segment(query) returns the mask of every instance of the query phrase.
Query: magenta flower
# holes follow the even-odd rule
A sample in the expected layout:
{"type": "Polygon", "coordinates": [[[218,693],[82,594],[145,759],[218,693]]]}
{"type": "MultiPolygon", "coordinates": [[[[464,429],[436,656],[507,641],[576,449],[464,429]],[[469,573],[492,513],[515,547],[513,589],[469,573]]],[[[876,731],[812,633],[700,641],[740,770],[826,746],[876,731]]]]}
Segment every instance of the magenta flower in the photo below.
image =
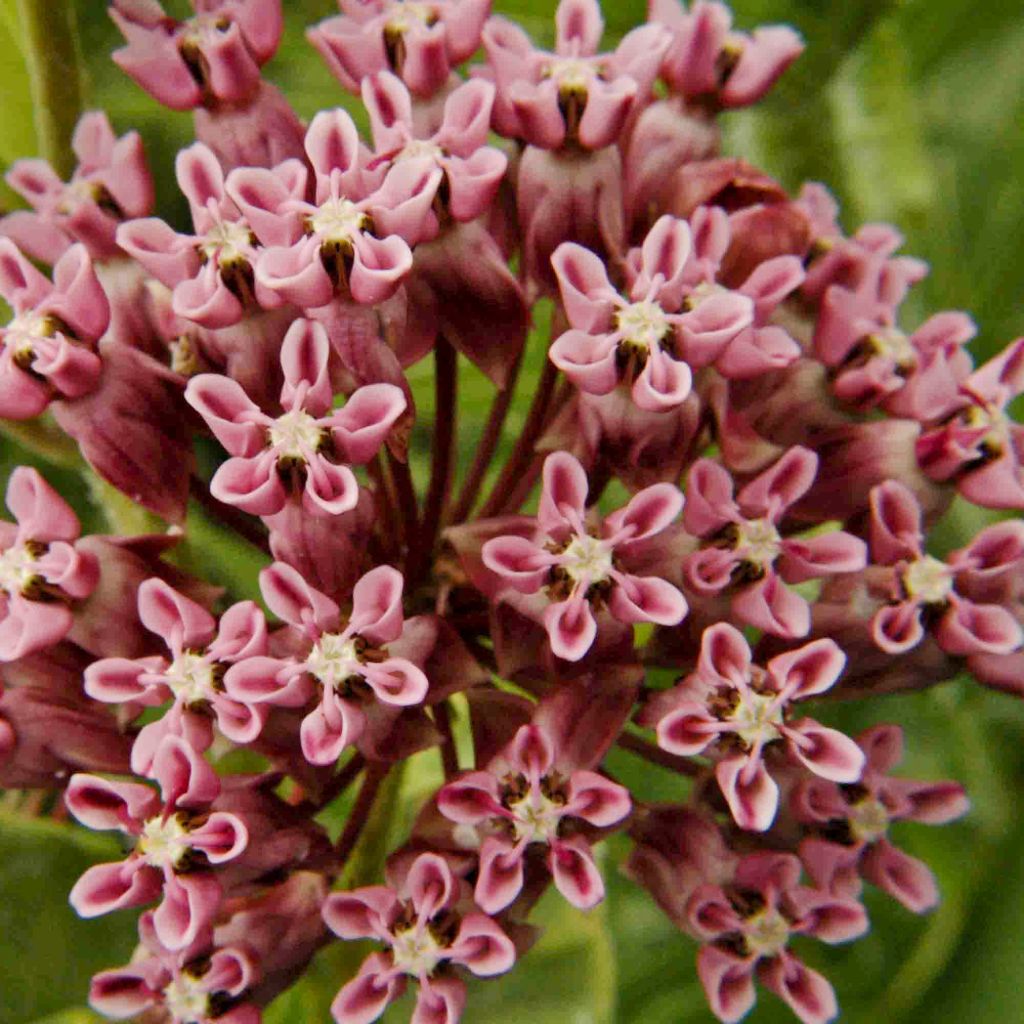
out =
{"type": "Polygon", "coordinates": [[[865,772],[855,785],[840,786],[818,778],[801,782],[792,795],[793,813],[811,832],[800,845],[800,855],[816,884],[841,896],[857,897],[861,891],[860,875],[917,914],[935,908],[940,898],[933,875],[925,864],[894,846],[887,836],[893,822],[908,820],[934,825],[946,824],[965,814],[970,807],[962,786],[952,781],[930,783],[887,777],[903,756],[903,731],[898,725],[881,725],[868,729],[856,739],[866,758],[865,772]]]}
{"type": "Polygon", "coordinates": [[[138,84],[160,103],[175,110],[188,110],[204,105],[238,103],[250,99],[260,86],[260,67],[275,53],[284,27],[280,0],[193,0],[196,17],[180,22],[166,15],[158,0],[114,0],[109,13],[128,44],[113,54],[113,60],[138,84]]]}
{"type": "Polygon", "coordinates": [[[100,566],[94,554],[79,547],[80,524],[73,510],[46,482],[36,469],[20,466],[13,470],[8,481],[5,501],[17,525],[0,520],[0,662],[14,661],[58,643],[71,630],[75,614],[72,602],[88,598],[99,582],[100,566]]]}
{"type": "Polygon", "coordinates": [[[525,525],[529,536],[504,535],[483,544],[482,561],[504,586],[519,594],[536,596],[528,608],[546,629],[554,654],[571,662],[581,659],[593,645],[598,628],[593,609],[607,606],[613,617],[623,623],[651,622],[676,626],[688,612],[685,600],[676,588],[660,577],[634,575],[628,568],[633,555],[650,549],[649,541],[667,529],[682,509],[683,498],[677,486],[656,484],[638,493],[624,507],[600,522],[586,511],[587,477],[580,463],[569,454],[562,452],[549,455],[543,466],[543,488],[536,520],[525,525]]]}
{"type": "Polygon", "coordinates": [[[103,365],[94,347],[109,324],[110,308],[84,245],[78,244],[67,250],[54,266],[52,283],[34,267],[8,238],[0,238],[0,294],[14,311],[14,318],[0,330],[0,418],[29,419],[42,413],[53,398],[77,398],[97,388],[103,365]]]}
{"type": "Polygon", "coordinates": [[[869,923],[863,907],[855,901],[800,884],[801,862],[793,854],[764,851],[743,856],[727,885],[700,885],[692,895],[686,908],[691,929],[706,943],[698,953],[698,974],[713,1012],[726,1024],[734,1024],[748,1013],[756,1001],[754,978],[783,999],[803,1024],[825,1024],[838,1014],[833,988],[822,975],[803,964],[788,948],[792,936],[807,935],[829,944],[846,942],[865,934],[869,923]]]}
{"type": "Polygon", "coordinates": [[[226,188],[259,239],[265,246],[256,265],[256,282],[286,301],[308,310],[324,306],[340,293],[369,306],[392,296],[413,264],[407,238],[417,238],[424,232],[443,172],[431,161],[400,162],[386,174],[368,168],[369,158],[350,116],[341,109],[319,113],[310,124],[304,145],[315,176],[315,202],[304,200],[305,177],[288,178],[295,187],[288,187],[277,173],[261,168],[236,168],[227,179],[226,188]]]}
{"type": "Polygon", "coordinates": [[[342,15],[326,19],[308,30],[307,37],[324,59],[332,73],[347,90],[358,94],[364,78],[386,70],[393,71],[418,98],[429,98],[449,83],[454,68],[469,58],[480,45],[482,29],[491,9],[491,0],[338,0],[342,15]]]}
{"type": "MultiPolygon", "coordinates": [[[[395,75],[385,71],[365,78],[362,84],[362,97],[369,115],[375,154],[372,166],[392,168],[406,163],[422,167],[434,192],[428,199],[425,189],[422,200],[457,222],[473,221],[491,207],[508,164],[506,154],[487,144],[495,93],[494,85],[479,79],[466,82],[451,92],[445,100],[442,123],[436,131],[426,136],[415,129],[412,100],[408,90],[395,75]],[[440,177],[430,173],[435,167],[442,172],[440,177]]],[[[419,236],[403,234],[410,245],[433,239],[443,227],[434,214],[424,220],[419,236]]]]}
{"type": "Polygon", "coordinates": [[[612,54],[597,53],[604,26],[597,0],[561,0],[556,13],[556,44],[554,53],[536,50],[526,33],[502,18],[492,18],[484,28],[483,42],[497,90],[494,125],[498,133],[544,149],[559,149],[569,141],[589,150],[598,150],[616,142],[635,106],[646,101],[671,38],[662,26],[646,25],[629,32],[612,54]]]}
{"type": "Polygon", "coordinates": [[[213,742],[212,717],[223,735],[241,745],[260,735],[266,710],[231,699],[223,692],[223,677],[229,665],[266,652],[267,638],[265,616],[252,601],[239,602],[228,609],[218,622],[205,608],[179,593],[159,578],[150,578],[138,590],[138,614],[145,627],[164,640],[172,657],[154,656],[139,659],[107,658],[95,661],[85,670],[84,687],[90,697],[108,703],[124,703],[140,710],[172,702],[162,717],[145,725],[134,742],[132,768],[138,774],[147,775],[164,736],[181,735],[197,753],[207,750],[213,742]]]}
{"type": "Polygon", "coordinates": [[[294,630],[301,652],[287,658],[252,656],[231,667],[224,678],[227,691],[233,698],[250,704],[304,707],[315,692],[317,704],[303,719],[299,734],[304,755],[311,764],[334,764],[344,749],[360,741],[369,715],[376,715],[375,702],[395,710],[424,702],[429,682],[421,669],[407,658],[391,656],[386,645],[401,640],[404,624],[402,605],[403,578],[397,570],[383,565],[364,575],[354,586],[352,614],[344,621],[336,603],[307,583],[296,570],[278,561],[260,573],[261,590],[268,607],[294,630]]]}
{"type": "Polygon", "coordinates": [[[282,415],[274,418],[259,409],[236,382],[220,375],[202,374],[191,379],[184,395],[232,456],[217,471],[210,485],[211,493],[221,501],[257,515],[268,516],[281,512],[291,495],[301,494],[302,507],[311,515],[339,515],[356,507],[360,488],[348,463],[362,464],[372,459],[407,405],[401,389],[389,384],[373,384],[357,389],[342,409],[332,410],[333,395],[328,373],[329,343],[323,326],[308,320],[296,320],[287,333],[280,353],[285,382],[281,394],[282,415]]]}
{"type": "Polygon", "coordinates": [[[200,934],[183,949],[169,948],[160,940],[154,913],[145,913],[139,921],[141,948],[129,965],[95,974],[90,987],[89,1003],[98,1012],[114,1019],[134,1018],[155,1013],[171,1024],[260,1024],[260,1011],[256,1006],[242,1001],[260,979],[256,965],[244,947],[212,945],[208,934],[200,934]]]}
{"type": "MultiPolygon", "coordinates": [[[[117,229],[118,244],[162,283],[173,290],[172,313],[212,330],[237,324],[249,311],[280,305],[278,296],[253,280],[258,247],[253,231],[225,190],[224,174],[215,154],[200,142],[178,153],[175,166],[178,185],[189,201],[195,235],[180,234],[157,217],[130,221],[117,229]]],[[[289,195],[298,196],[304,189],[305,171],[299,161],[287,161],[268,173],[274,176],[289,195]]]]}
{"type": "Polygon", "coordinates": [[[438,809],[451,821],[474,830],[479,842],[479,871],[473,898],[486,913],[496,914],[513,902],[523,888],[525,861],[532,846],[547,848],[546,864],[557,889],[569,902],[582,909],[590,909],[604,898],[605,887],[586,838],[576,830],[576,820],[601,829],[620,823],[631,811],[629,791],[593,771],[579,769],[566,771],[548,733],[539,725],[523,725],[507,748],[489,763],[485,771],[473,771],[442,788],[438,795],[438,809]]]}
{"type": "Polygon", "coordinates": [[[1011,419],[1007,407],[1013,398],[1024,392],[1024,338],[1020,338],[961,382],[955,411],[947,421],[924,431],[917,443],[917,456],[921,468],[934,480],[955,483],[960,493],[970,501],[987,508],[1024,509],[1024,427],[1011,419]]]}
{"type": "Polygon", "coordinates": [[[387,886],[373,886],[328,895],[322,911],[328,927],[344,940],[373,939],[386,945],[386,951],[372,954],[364,961],[357,976],[342,987],[330,1008],[337,1024],[369,1024],[383,1013],[388,1004],[401,997],[410,977],[419,983],[413,1020],[457,1024],[466,999],[465,983],[448,968],[461,966],[479,977],[489,977],[509,971],[517,955],[512,941],[490,917],[472,909],[464,911],[463,885],[443,858],[433,853],[422,853],[387,886]]]}
{"type": "Polygon", "coordinates": [[[648,0],[649,21],[666,26],[672,33],[672,43],[665,56],[661,72],[670,89],[691,101],[727,108],[748,106],[761,99],[804,49],[801,38],[789,26],[769,26],[756,29],[751,35],[731,31],[731,13],[724,4],[696,0],[687,11],[679,0],[648,0]]]}
{"type": "Polygon", "coordinates": [[[646,718],[657,725],[658,744],[664,749],[685,757],[708,753],[716,758],[715,776],[736,823],[742,828],[763,833],[773,824],[780,793],[765,763],[765,750],[782,741],[790,755],[812,772],[833,782],[856,783],[864,765],[864,756],[851,739],[810,719],[791,720],[792,705],[833,688],[847,661],[841,649],[832,640],[819,640],[772,658],[763,668],[752,663],[751,651],[741,632],[727,623],[719,623],[704,630],[697,670],[653,705],[646,718]]]}
{"type": "Polygon", "coordinates": [[[166,735],[152,758],[152,773],[161,788],[159,794],[150,786],[133,782],[113,782],[97,776],[73,775],[64,798],[71,813],[88,828],[119,831],[133,838],[136,844],[124,861],[95,865],[83,874],[71,891],[70,902],[81,917],[93,917],[118,909],[142,905],[162,899],[152,918],[157,937],[166,948],[178,951],[192,944],[212,921],[223,894],[215,869],[238,858],[245,850],[249,839],[245,823],[235,814],[209,808],[222,788],[215,772],[181,737],[166,735]]]}
{"type": "Polygon", "coordinates": [[[728,472],[718,463],[706,458],[698,460],[690,470],[683,524],[689,533],[705,542],[700,549],[684,559],[684,575],[688,585],[701,594],[731,593],[731,611],[737,620],[788,640],[806,635],[810,627],[810,609],[806,600],[787,585],[831,575],[862,570],[868,560],[865,542],[842,530],[805,537],[785,537],[780,528],[788,509],[809,490],[818,471],[818,456],[806,448],[794,447],[733,496],[733,482],[728,472]]]}
{"type": "Polygon", "coordinates": [[[17,160],[4,177],[8,184],[30,204],[32,211],[14,211],[0,220],[0,232],[13,240],[24,253],[41,262],[54,264],[75,241],[85,245],[93,259],[107,259],[121,255],[114,236],[118,225],[125,218],[146,216],[154,202],[153,185],[139,133],[132,131],[117,139],[105,113],[93,110],[81,116],[70,144],[79,162],[69,182],[63,182],[49,163],[39,159],[17,160]]]}
{"type": "Polygon", "coordinates": [[[1024,564],[1024,523],[1013,519],[982,529],[966,548],[952,553],[945,562],[925,553],[921,510],[914,494],[898,481],[888,481],[871,490],[871,544],[874,563],[893,567],[888,586],[889,604],[876,612],[870,625],[875,642],[889,654],[901,654],[917,646],[929,629],[942,649],[952,655],[1009,654],[1024,643],[1024,631],[1007,607],[1015,580],[1024,564]]]}

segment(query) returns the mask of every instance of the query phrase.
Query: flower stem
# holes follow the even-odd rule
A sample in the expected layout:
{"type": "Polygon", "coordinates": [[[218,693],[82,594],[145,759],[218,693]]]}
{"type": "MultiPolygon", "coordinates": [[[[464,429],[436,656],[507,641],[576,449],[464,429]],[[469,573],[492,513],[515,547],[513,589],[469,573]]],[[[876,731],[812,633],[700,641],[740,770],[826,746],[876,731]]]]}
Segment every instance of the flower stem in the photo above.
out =
{"type": "Polygon", "coordinates": [[[646,740],[640,737],[624,731],[616,741],[618,746],[652,763],[668,769],[677,773],[689,776],[697,776],[703,772],[703,766],[663,750],[646,740]]]}
{"type": "Polygon", "coordinates": [[[265,553],[269,553],[269,541],[266,531],[249,516],[219,501],[210,494],[208,485],[193,475],[190,480],[190,494],[208,515],[265,553]]]}
{"type": "Polygon", "coordinates": [[[390,766],[374,762],[367,767],[365,776],[354,806],[343,831],[335,847],[335,853],[339,863],[346,864],[369,820],[378,791],[387,775],[390,766]]]}
{"type": "Polygon", "coordinates": [[[69,177],[75,162],[69,143],[84,104],[84,88],[81,51],[77,31],[75,4],[50,0],[15,0],[21,30],[33,108],[39,154],[51,163],[62,177],[69,177]]]}
{"type": "Polygon", "coordinates": [[[401,542],[410,553],[416,536],[418,519],[418,508],[415,490],[412,480],[409,463],[400,461],[388,450],[388,463],[397,498],[397,504],[401,526],[401,542]]]}

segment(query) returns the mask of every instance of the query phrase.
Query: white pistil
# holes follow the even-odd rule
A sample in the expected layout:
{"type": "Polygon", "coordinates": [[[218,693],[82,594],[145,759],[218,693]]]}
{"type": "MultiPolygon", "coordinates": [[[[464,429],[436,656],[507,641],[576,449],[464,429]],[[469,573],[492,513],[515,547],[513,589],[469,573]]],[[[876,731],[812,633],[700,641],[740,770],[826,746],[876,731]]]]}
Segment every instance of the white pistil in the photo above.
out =
{"type": "Polygon", "coordinates": [[[601,583],[608,578],[613,567],[612,551],[605,541],[588,535],[576,535],[561,555],[560,566],[576,584],[585,578],[589,584],[601,583]]]}
{"type": "Polygon", "coordinates": [[[344,639],[340,634],[324,634],[314,645],[306,661],[306,669],[326,687],[334,689],[341,685],[347,679],[359,672],[361,664],[354,638],[344,639]]]}
{"type": "Polygon", "coordinates": [[[164,989],[164,1005],[173,1021],[186,1024],[204,1020],[210,1016],[210,1003],[209,994],[201,985],[201,981],[187,973],[182,973],[173,979],[164,989]]]}
{"type": "Polygon", "coordinates": [[[886,834],[889,823],[889,814],[884,805],[877,799],[870,796],[851,805],[847,816],[851,833],[857,841],[867,843],[875,842],[886,834]]]}
{"type": "Polygon", "coordinates": [[[244,223],[227,221],[218,221],[207,233],[199,247],[202,254],[208,259],[217,258],[218,264],[239,262],[246,259],[246,252],[251,246],[251,234],[249,229],[244,223]]]}
{"type": "Polygon", "coordinates": [[[392,33],[399,34],[409,31],[416,22],[428,28],[437,22],[438,16],[436,10],[432,4],[425,3],[414,0],[392,0],[390,16],[385,28],[392,33]]]}
{"type": "Polygon", "coordinates": [[[309,218],[310,229],[326,241],[337,243],[351,243],[353,237],[368,227],[368,217],[356,204],[345,198],[329,198],[309,218]]]}
{"type": "Polygon", "coordinates": [[[945,563],[929,555],[925,555],[909,564],[903,574],[903,585],[908,595],[927,604],[944,604],[955,587],[953,574],[945,563]]]}
{"type": "Polygon", "coordinates": [[[514,817],[513,824],[516,839],[531,842],[547,843],[556,838],[563,805],[553,800],[539,791],[532,790],[524,796],[507,804],[514,817]]]}
{"type": "Polygon", "coordinates": [[[759,957],[770,957],[778,955],[787,945],[790,932],[789,924],[779,911],[773,908],[767,907],[756,913],[746,921],[744,935],[751,955],[759,957]]]}
{"type": "Polygon", "coordinates": [[[202,655],[189,651],[184,651],[173,660],[165,674],[165,682],[172,692],[186,704],[194,704],[211,698],[214,694],[214,665],[202,655]]]}
{"type": "Polygon", "coordinates": [[[37,575],[36,560],[32,553],[23,545],[15,545],[0,553],[0,589],[12,595],[21,593],[27,589],[37,575]]]}
{"type": "Polygon", "coordinates": [[[766,519],[756,519],[739,524],[735,549],[745,560],[762,568],[772,564],[780,554],[782,537],[772,522],[766,519]]]}
{"type": "Polygon", "coordinates": [[[159,868],[177,868],[189,851],[188,832],[178,815],[172,815],[165,820],[162,816],[150,819],[145,822],[137,844],[137,849],[147,864],[159,868]]]}
{"type": "Polygon", "coordinates": [[[585,61],[572,58],[554,59],[547,64],[543,76],[553,79],[561,92],[586,93],[590,82],[594,76],[594,71],[590,64],[585,61]]]}
{"type": "Polygon", "coordinates": [[[409,929],[393,932],[392,954],[395,967],[414,977],[429,976],[444,958],[444,949],[429,930],[421,926],[415,926],[409,929]]]}
{"type": "Polygon", "coordinates": [[[871,346],[878,355],[890,359],[898,366],[908,370],[916,364],[917,356],[916,351],[907,336],[901,331],[895,328],[885,328],[869,336],[868,340],[871,346]]]}
{"type": "Polygon", "coordinates": [[[270,444],[281,458],[305,459],[308,454],[316,451],[323,437],[323,430],[310,414],[301,409],[297,409],[284,414],[272,423],[268,429],[270,444]]]}
{"type": "Polygon", "coordinates": [[[759,742],[763,745],[780,737],[779,725],[783,723],[783,712],[775,694],[762,694],[749,690],[739,691],[739,702],[728,717],[733,726],[735,732],[746,745],[753,746],[759,742]]]}
{"type": "Polygon", "coordinates": [[[669,332],[670,326],[666,315],[658,304],[648,301],[642,301],[624,307],[616,313],[615,320],[618,331],[623,335],[623,340],[653,352],[669,332]]]}

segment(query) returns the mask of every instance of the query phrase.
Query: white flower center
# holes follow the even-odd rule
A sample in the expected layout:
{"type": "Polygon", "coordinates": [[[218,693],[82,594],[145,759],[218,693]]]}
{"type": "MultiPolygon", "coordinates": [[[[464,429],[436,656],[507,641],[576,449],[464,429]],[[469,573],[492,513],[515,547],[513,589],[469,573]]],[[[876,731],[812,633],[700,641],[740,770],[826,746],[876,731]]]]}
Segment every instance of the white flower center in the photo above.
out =
{"type": "Polygon", "coordinates": [[[889,814],[884,805],[874,797],[867,797],[851,806],[848,812],[848,820],[851,832],[854,838],[860,842],[871,843],[881,838],[886,834],[889,823],[889,814]]]}
{"type": "Polygon", "coordinates": [[[953,574],[945,563],[929,555],[926,555],[909,564],[903,574],[903,584],[908,595],[927,604],[944,604],[955,587],[953,574]]]}
{"type": "Polygon", "coordinates": [[[325,201],[309,219],[309,225],[311,230],[325,240],[336,243],[350,243],[353,237],[368,227],[368,217],[356,204],[346,198],[332,198],[325,201]]]}
{"type": "Polygon", "coordinates": [[[392,953],[395,967],[414,977],[429,975],[445,957],[445,950],[427,928],[415,927],[402,931],[398,931],[393,934],[392,953]]]}
{"type": "Polygon", "coordinates": [[[16,354],[27,355],[31,354],[39,343],[53,336],[56,330],[52,317],[33,312],[28,312],[14,317],[8,324],[5,331],[6,336],[3,340],[7,346],[13,349],[16,354]]]}
{"type": "Polygon", "coordinates": [[[201,981],[187,973],[183,973],[174,978],[164,989],[164,1006],[176,1024],[190,1024],[208,1019],[210,1013],[209,993],[201,987],[201,981]]]}
{"type": "Polygon", "coordinates": [[[908,337],[902,332],[895,328],[885,328],[871,335],[868,340],[875,352],[880,356],[891,359],[896,365],[902,368],[909,368],[915,365],[917,356],[916,352],[908,337]]]}
{"type": "Polygon", "coordinates": [[[399,155],[399,159],[414,159],[427,157],[438,162],[443,156],[442,148],[429,140],[421,140],[413,139],[406,143],[399,155]]]}
{"type": "Polygon", "coordinates": [[[0,589],[10,594],[20,593],[27,589],[37,575],[35,558],[25,545],[17,545],[0,552],[0,589]]]}
{"type": "Polygon", "coordinates": [[[599,583],[608,578],[613,567],[612,551],[603,540],[587,535],[576,535],[563,552],[561,566],[574,582],[579,582],[585,578],[589,584],[599,583]]]}
{"type": "Polygon", "coordinates": [[[165,820],[162,816],[150,819],[145,822],[136,848],[147,864],[159,868],[177,868],[189,850],[188,832],[178,815],[172,815],[165,820]]]}
{"type": "Polygon", "coordinates": [[[323,431],[313,416],[301,409],[297,409],[281,415],[268,429],[270,444],[277,452],[279,457],[285,458],[304,459],[316,451],[323,437],[323,431]]]}
{"type": "Polygon", "coordinates": [[[189,651],[183,651],[173,661],[165,672],[164,681],[174,694],[186,704],[192,704],[212,698],[214,694],[214,666],[205,656],[189,651]]]}
{"type": "Polygon", "coordinates": [[[251,248],[252,240],[249,228],[242,222],[219,221],[207,233],[199,248],[202,254],[208,259],[217,259],[218,263],[230,263],[245,260],[247,251],[251,248]]]}
{"type": "Polygon", "coordinates": [[[982,405],[972,405],[964,413],[964,421],[966,426],[970,428],[982,427],[987,429],[987,434],[977,443],[987,445],[997,453],[1002,451],[1011,443],[1010,436],[1010,427],[1011,421],[1005,410],[994,404],[988,403],[982,405]]]}
{"type": "Polygon", "coordinates": [[[666,315],[658,304],[648,301],[643,301],[626,306],[618,311],[615,318],[618,330],[622,333],[624,340],[651,351],[655,349],[668,333],[670,326],[666,315]]]}
{"type": "Polygon", "coordinates": [[[547,64],[543,76],[554,79],[561,91],[585,93],[595,74],[593,67],[586,61],[573,58],[553,59],[547,64]]]}
{"type": "Polygon", "coordinates": [[[747,920],[744,935],[751,955],[761,957],[771,957],[777,955],[786,947],[790,932],[789,924],[777,909],[766,907],[747,920]]]}
{"type": "Polygon", "coordinates": [[[563,805],[537,790],[532,790],[520,799],[509,803],[509,809],[515,817],[513,823],[516,840],[525,839],[529,842],[547,843],[557,837],[559,821],[562,815],[563,805]]]}
{"type": "Polygon", "coordinates": [[[729,716],[735,732],[745,744],[752,746],[759,741],[764,744],[776,739],[781,735],[778,728],[784,721],[781,703],[777,703],[777,696],[772,694],[762,694],[749,690],[739,691],[740,699],[736,707],[729,716]]]}
{"type": "Polygon", "coordinates": [[[436,23],[438,19],[438,14],[434,5],[410,0],[393,0],[386,29],[393,33],[405,33],[417,23],[429,27],[436,23]]]}
{"type": "Polygon", "coordinates": [[[336,688],[353,675],[359,674],[361,663],[358,656],[355,638],[344,639],[340,634],[324,634],[314,645],[306,661],[306,669],[326,687],[336,688]]]}
{"type": "Polygon", "coordinates": [[[772,564],[780,553],[782,538],[775,526],[767,519],[758,519],[744,522],[738,525],[738,532],[735,549],[747,561],[763,567],[772,564]]]}

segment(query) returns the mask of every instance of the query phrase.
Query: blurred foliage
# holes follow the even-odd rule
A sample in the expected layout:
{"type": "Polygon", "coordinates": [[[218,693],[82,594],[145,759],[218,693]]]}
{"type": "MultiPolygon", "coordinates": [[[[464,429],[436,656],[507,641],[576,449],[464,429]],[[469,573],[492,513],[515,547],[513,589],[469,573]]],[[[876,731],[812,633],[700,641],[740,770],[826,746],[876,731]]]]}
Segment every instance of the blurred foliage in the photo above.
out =
{"type": "MultiPolygon", "coordinates": [[[[967,308],[980,322],[979,359],[1002,347],[1021,327],[1024,135],[1024,11],[1012,0],[735,0],[736,27],[787,21],[802,31],[809,49],[764,104],[725,117],[725,149],[761,165],[792,189],[805,179],[825,181],[841,201],[847,231],[868,220],[892,220],[907,234],[906,251],[929,259],[933,273],[908,302],[906,326],[915,327],[929,309],[967,308]]],[[[1024,782],[1024,707],[962,679],[927,695],[885,698],[865,706],[821,708],[821,718],[853,731],[881,721],[901,721],[907,730],[907,776],[964,780],[975,806],[966,821],[937,831],[918,825],[899,829],[896,840],[935,867],[945,899],[939,912],[919,920],[871,891],[866,898],[876,927],[868,939],[834,951],[809,944],[799,952],[834,979],[846,1022],[920,1024],[957,1019],[982,1024],[1020,1021],[1024,816],[1018,795],[1024,782]]],[[[627,845],[616,839],[604,853],[610,898],[590,915],[577,914],[549,895],[538,917],[546,931],[524,963],[508,978],[473,986],[466,1024],[635,1024],[694,1024],[711,1020],[694,973],[695,944],[677,934],[647,898],[614,870],[627,845]]],[[[4,815],[0,817],[0,953],[6,966],[0,998],[2,1024],[88,1024],[96,1018],[79,1006],[91,971],[126,960],[132,946],[132,914],[79,923],[67,905],[66,892],[87,863],[113,855],[114,844],[64,825],[4,815]]],[[[161,214],[181,223],[185,207],[173,181],[173,155],[190,139],[191,116],[163,111],[107,60],[119,40],[100,0],[75,0],[88,72],[88,105],[108,109],[117,130],[140,129],[155,168],[161,214]]],[[[335,10],[329,0],[286,0],[288,37],[267,72],[305,116],[334,103],[356,110],[303,39],[303,27],[335,10]]],[[[1,166],[36,149],[30,94],[15,0],[0,0],[1,166]]],[[[183,562],[202,566],[235,594],[253,594],[259,557],[193,511],[183,562]]],[[[321,953],[308,976],[269,1010],[268,1024],[324,1021],[332,994],[353,968],[359,949],[337,944],[321,953]]],[[[39,464],[95,531],[107,528],[91,489],[73,468],[60,468],[6,440],[0,453],[0,476],[22,460],[39,464]]],[[[612,760],[613,772],[646,799],[681,799],[687,784],[622,752],[612,760]]],[[[491,387],[463,360],[460,420],[464,464],[491,404],[491,387]]],[[[396,821],[407,827],[419,801],[436,785],[436,764],[426,759],[409,770],[395,799],[396,821]]],[[[551,43],[554,0],[497,0],[497,11],[518,18],[539,42],[551,43]]],[[[428,360],[411,372],[422,416],[414,440],[414,471],[422,483],[433,410],[428,360]]],[[[545,351],[545,316],[539,316],[506,437],[514,439],[545,351]]],[[[606,0],[604,13],[612,40],[643,18],[643,0],[606,0]]],[[[981,523],[980,515],[960,503],[943,527],[942,546],[955,546],[981,523]]],[[[777,1000],[762,994],[751,1024],[792,1020],[777,1000]]],[[[408,1019],[408,1000],[387,1015],[388,1022],[408,1019]]],[[[398,841],[391,829],[370,839],[398,841]]]]}

